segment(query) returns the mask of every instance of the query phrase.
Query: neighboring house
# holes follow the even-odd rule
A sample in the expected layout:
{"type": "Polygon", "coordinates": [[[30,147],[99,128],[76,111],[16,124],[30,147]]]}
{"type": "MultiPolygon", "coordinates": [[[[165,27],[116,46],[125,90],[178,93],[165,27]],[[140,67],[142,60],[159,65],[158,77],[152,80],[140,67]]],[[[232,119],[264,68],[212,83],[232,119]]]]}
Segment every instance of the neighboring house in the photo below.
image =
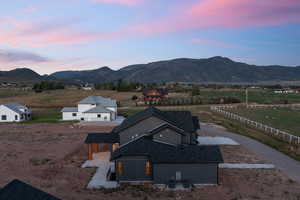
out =
{"type": "Polygon", "coordinates": [[[288,94],[299,93],[299,91],[297,90],[286,88],[284,89],[274,90],[274,93],[277,94],[288,94]]]}
{"type": "Polygon", "coordinates": [[[112,133],[92,133],[88,135],[85,141],[88,145],[88,159],[93,159],[93,153],[110,150],[112,152],[110,160],[115,163],[115,172],[112,168],[109,172],[108,177],[116,177],[116,181],[120,183],[127,182],[149,182],[155,184],[161,184],[170,185],[178,183],[182,183],[187,185],[196,184],[218,184],[218,164],[223,162],[222,156],[218,146],[202,146],[197,143],[197,131],[200,127],[198,118],[193,116],[190,111],[162,111],[153,107],[149,108],[134,115],[128,118],[120,125],[113,129],[112,133]]]}
{"type": "Polygon", "coordinates": [[[79,102],[77,107],[66,107],[62,109],[62,119],[65,120],[72,120],[91,121],[111,121],[116,120],[117,116],[117,104],[116,100],[99,96],[89,96],[79,102]]]}
{"type": "Polygon", "coordinates": [[[13,180],[13,181],[6,185],[4,188],[0,189],[0,200],[61,200],[51,195],[33,187],[33,186],[27,184],[18,180],[13,180]]]}
{"type": "Polygon", "coordinates": [[[143,101],[146,102],[156,101],[165,100],[163,99],[167,98],[168,92],[168,90],[163,88],[158,88],[150,89],[152,88],[147,88],[143,90],[143,101]]]}
{"type": "Polygon", "coordinates": [[[17,103],[11,102],[13,103],[9,103],[0,105],[0,122],[19,122],[23,121],[30,120],[32,116],[32,111],[28,108],[25,106],[21,105],[17,103]]]}
{"type": "Polygon", "coordinates": [[[84,86],[86,87],[82,87],[82,90],[90,91],[94,89],[95,88],[91,87],[87,86],[88,87],[84,86]]]}

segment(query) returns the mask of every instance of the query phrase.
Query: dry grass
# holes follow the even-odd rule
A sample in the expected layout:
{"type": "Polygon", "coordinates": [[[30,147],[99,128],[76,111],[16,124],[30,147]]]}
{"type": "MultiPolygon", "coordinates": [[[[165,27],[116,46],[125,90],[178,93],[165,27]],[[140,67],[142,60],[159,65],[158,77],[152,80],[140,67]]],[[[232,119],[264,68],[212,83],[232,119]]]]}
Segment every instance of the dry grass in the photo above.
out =
{"type": "Polygon", "coordinates": [[[0,103],[11,102],[11,101],[16,102],[27,105],[32,108],[58,108],[68,106],[75,106],[79,101],[88,96],[97,96],[97,95],[105,97],[109,97],[120,101],[126,105],[132,103],[130,98],[134,95],[139,95],[138,93],[132,92],[125,92],[107,91],[103,91],[95,90],[91,91],[75,90],[58,90],[54,91],[48,91],[41,93],[32,94],[32,95],[3,98],[0,99],[0,103]]]}
{"type": "MultiPolygon", "coordinates": [[[[16,92],[2,98],[0,98],[0,103],[12,102],[16,102],[27,105],[32,108],[59,108],[69,106],[76,106],[79,101],[86,97],[91,96],[101,96],[110,98],[115,99],[121,103],[121,106],[133,106],[136,104],[130,99],[135,95],[141,98],[142,94],[141,92],[121,92],[105,90],[95,90],[89,91],[70,89],[63,90],[47,91],[40,93],[36,93],[28,92],[28,96],[23,94],[27,94],[23,92],[19,97],[16,92]]],[[[182,93],[171,93],[169,97],[183,97],[189,95],[182,93]]]]}
{"type": "MultiPolygon", "coordinates": [[[[122,199],[127,200],[131,199],[160,200],[170,199],[195,200],[221,200],[245,199],[252,200],[256,199],[293,200],[298,200],[300,197],[300,185],[296,183],[288,178],[278,170],[238,170],[220,169],[220,179],[221,185],[217,186],[207,186],[190,191],[184,192],[168,192],[146,187],[126,186],[116,190],[86,190],[85,188],[91,176],[95,173],[95,169],[91,168],[82,169],[80,166],[85,160],[87,156],[86,148],[83,142],[87,132],[102,131],[109,131],[113,127],[78,127],[71,124],[2,124],[0,128],[0,159],[2,166],[0,169],[0,188],[16,177],[64,200],[95,200],[108,199],[115,200],[122,199]]],[[[241,147],[229,147],[222,150],[227,161],[235,157],[236,162],[242,162],[246,160],[250,162],[254,162],[259,158],[241,147]]]]}

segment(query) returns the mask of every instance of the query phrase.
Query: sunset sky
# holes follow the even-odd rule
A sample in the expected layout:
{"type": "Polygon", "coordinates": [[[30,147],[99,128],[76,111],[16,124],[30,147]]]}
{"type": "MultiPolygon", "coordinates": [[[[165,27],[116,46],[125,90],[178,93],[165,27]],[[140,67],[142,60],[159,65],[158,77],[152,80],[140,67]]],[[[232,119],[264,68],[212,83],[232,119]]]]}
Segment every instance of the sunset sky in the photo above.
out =
{"type": "Polygon", "coordinates": [[[215,56],[225,56],[237,61],[243,61],[251,64],[268,65],[275,64],[293,66],[300,65],[300,0],[51,0],[47,1],[37,0],[6,0],[1,2],[0,23],[0,70],[8,70],[20,67],[28,67],[42,74],[65,70],[76,70],[91,69],[106,66],[117,69],[130,64],[144,63],[181,57],[198,58],[205,58],[215,56]]]}

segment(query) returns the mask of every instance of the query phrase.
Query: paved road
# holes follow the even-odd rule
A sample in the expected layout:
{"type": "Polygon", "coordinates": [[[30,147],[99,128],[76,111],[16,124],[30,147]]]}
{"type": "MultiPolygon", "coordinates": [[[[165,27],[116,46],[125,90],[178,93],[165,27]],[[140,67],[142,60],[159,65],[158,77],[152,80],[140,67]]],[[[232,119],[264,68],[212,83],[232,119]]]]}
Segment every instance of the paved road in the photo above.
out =
{"type": "Polygon", "coordinates": [[[217,134],[221,136],[228,137],[236,141],[251,151],[265,159],[269,161],[270,163],[275,165],[275,166],[286,174],[291,178],[299,182],[300,184],[300,162],[296,161],[297,160],[292,159],[284,154],[275,150],[270,147],[250,138],[234,133],[222,130],[216,129],[208,125],[205,125],[201,124],[201,131],[208,133],[217,134]]]}

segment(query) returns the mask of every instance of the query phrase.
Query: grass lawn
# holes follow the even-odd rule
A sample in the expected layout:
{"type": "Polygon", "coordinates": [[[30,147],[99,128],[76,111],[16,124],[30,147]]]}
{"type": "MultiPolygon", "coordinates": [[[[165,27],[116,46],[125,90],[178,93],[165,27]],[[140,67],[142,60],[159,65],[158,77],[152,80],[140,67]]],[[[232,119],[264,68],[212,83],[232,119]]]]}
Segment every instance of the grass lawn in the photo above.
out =
{"type": "Polygon", "coordinates": [[[250,119],[273,127],[282,130],[286,131],[294,135],[300,136],[300,109],[284,108],[259,108],[251,109],[243,108],[240,108],[231,110],[230,111],[250,119]]]}
{"type": "Polygon", "coordinates": [[[62,116],[59,109],[53,109],[49,108],[51,109],[33,109],[32,112],[33,110],[32,120],[23,122],[24,123],[55,123],[62,122],[59,120],[63,117],[62,116]]]}

